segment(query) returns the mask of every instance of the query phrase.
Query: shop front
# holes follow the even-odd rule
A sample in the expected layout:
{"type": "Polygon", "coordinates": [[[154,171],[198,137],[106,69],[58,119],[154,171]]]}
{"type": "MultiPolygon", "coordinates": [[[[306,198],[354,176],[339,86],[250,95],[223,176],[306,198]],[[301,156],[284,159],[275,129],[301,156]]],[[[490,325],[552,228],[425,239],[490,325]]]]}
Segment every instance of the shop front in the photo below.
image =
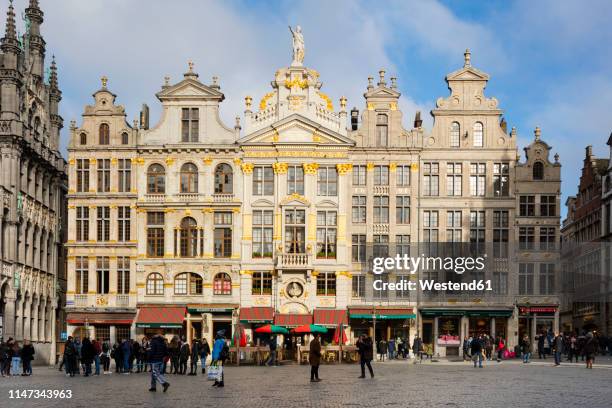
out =
{"type": "Polygon", "coordinates": [[[126,313],[98,312],[84,313],[74,312],[68,314],[66,319],[68,335],[81,338],[88,337],[103,341],[107,340],[112,344],[132,337],[131,332],[131,327],[136,315],[135,313],[126,313]]]}
{"type": "Polygon", "coordinates": [[[332,309],[315,309],[313,317],[314,324],[328,328],[328,332],[322,335],[323,344],[329,344],[338,343],[340,338],[339,334],[336,331],[342,323],[344,334],[348,341],[348,336],[345,335],[348,328],[348,315],[346,310],[332,309]]]}
{"type": "Polygon", "coordinates": [[[463,356],[463,343],[467,338],[485,335],[495,338],[508,339],[508,320],[513,314],[513,310],[509,309],[484,310],[472,309],[421,309],[422,323],[423,343],[428,347],[432,347],[433,355],[441,357],[463,356]]]}
{"type": "Polygon", "coordinates": [[[186,307],[177,305],[165,306],[156,305],[154,306],[139,306],[138,310],[138,314],[136,318],[136,334],[140,337],[144,336],[151,337],[158,333],[160,329],[169,340],[174,336],[183,336],[185,333],[185,323],[186,307]]]}
{"type": "Polygon", "coordinates": [[[398,339],[409,341],[412,345],[412,336],[416,333],[411,333],[410,328],[414,326],[416,316],[412,308],[388,307],[359,307],[349,308],[349,313],[350,325],[353,335],[353,345],[360,334],[369,334],[377,343],[381,340],[398,339]]]}
{"type": "Polygon", "coordinates": [[[536,306],[528,305],[518,305],[519,319],[519,339],[522,339],[526,334],[529,338],[533,348],[535,351],[535,337],[542,333],[556,332],[559,330],[558,307],[557,305],[540,305],[536,306]]]}
{"type": "Polygon", "coordinates": [[[240,323],[244,325],[248,344],[253,345],[267,344],[271,337],[267,334],[256,333],[255,330],[260,327],[272,323],[274,318],[274,310],[270,307],[255,307],[247,308],[240,308],[239,317],[240,323]]]}
{"type": "Polygon", "coordinates": [[[233,334],[238,315],[238,304],[191,304],[187,306],[186,329],[186,335],[190,342],[196,338],[206,338],[209,343],[213,342],[217,332],[223,331],[226,339],[231,339],[233,334]]]}

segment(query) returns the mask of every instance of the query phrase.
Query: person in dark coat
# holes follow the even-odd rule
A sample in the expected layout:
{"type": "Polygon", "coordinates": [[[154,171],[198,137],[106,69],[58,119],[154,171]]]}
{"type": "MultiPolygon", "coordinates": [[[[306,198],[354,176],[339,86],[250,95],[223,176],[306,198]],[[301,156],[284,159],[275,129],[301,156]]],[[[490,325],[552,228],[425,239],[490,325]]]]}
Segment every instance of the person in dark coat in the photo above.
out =
{"type": "Polygon", "coordinates": [[[95,350],[89,338],[85,337],[82,342],[81,351],[81,362],[85,367],[85,377],[90,376],[92,372],[91,368],[94,358],[95,350]]]}
{"type": "Polygon", "coordinates": [[[118,374],[123,372],[124,368],[123,367],[123,360],[124,362],[122,349],[119,344],[114,344],[111,353],[111,358],[115,360],[116,369],[116,373],[118,374]]]}
{"type": "Polygon", "coordinates": [[[594,336],[592,332],[589,331],[585,337],[585,342],[583,348],[583,352],[586,358],[586,366],[588,369],[592,369],[596,351],[597,351],[598,347],[597,341],[594,336]]]}
{"type": "Polygon", "coordinates": [[[414,339],[412,348],[415,359],[415,365],[416,363],[417,358],[421,360],[422,360],[423,344],[421,338],[417,335],[414,339]]]}
{"type": "Polygon", "coordinates": [[[189,359],[191,353],[189,344],[185,341],[183,339],[183,343],[181,345],[179,353],[179,374],[184,375],[187,373],[187,362],[189,359]]]}
{"type": "Polygon", "coordinates": [[[358,340],[356,344],[360,358],[361,372],[361,376],[358,378],[365,378],[365,366],[367,365],[369,371],[372,379],[374,377],[373,368],[372,370],[371,362],[373,358],[373,344],[372,340],[369,336],[365,335],[361,335],[358,340]]]}
{"type": "Polygon", "coordinates": [[[170,385],[165,378],[165,377],[161,372],[162,365],[166,356],[168,355],[168,351],[165,340],[162,335],[159,333],[150,340],[147,358],[151,366],[151,385],[149,391],[154,392],[156,391],[156,383],[159,382],[163,388],[163,392],[166,392],[170,385]]]}
{"type": "Polygon", "coordinates": [[[545,343],[546,335],[544,332],[537,336],[537,341],[538,353],[539,359],[540,359],[546,358],[545,347],[545,343]]]}
{"type": "Polygon", "coordinates": [[[131,357],[131,347],[130,340],[123,339],[121,346],[121,349],[123,357],[123,373],[128,375],[131,371],[130,361],[131,357]]]}
{"type": "Polygon", "coordinates": [[[69,336],[65,343],[64,350],[63,359],[66,371],[66,374],[73,378],[76,373],[77,367],[77,352],[73,340],[72,336],[69,336]]]}
{"type": "Polygon", "coordinates": [[[10,360],[9,356],[10,352],[10,348],[9,343],[13,340],[10,337],[7,342],[0,343],[0,373],[2,377],[9,374],[10,360]]]}
{"type": "Polygon", "coordinates": [[[33,346],[29,340],[25,340],[24,345],[21,352],[23,371],[23,376],[30,376],[32,373],[32,367],[31,363],[34,358],[35,350],[33,346]]]}
{"type": "Polygon", "coordinates": [[[563,336],[559,333],[557,332],[553,341],[553,348],[554,354],[555,366],[559,366],[561,362],[561,357],[563,352],[564,346],[564,341],[563,336]]]}
{"type": "Polygon", "coordinates": [[[207,357],[211,353],[210,346],[207,341],[205,337],[204,339],[203,337],[200,350],[201,355],[200,353],[201,364],[202,374],[205,374],[205,369],[207,357]]]}
{"type": "Polygon", "coordinates": [[[174,336],[169,344],[169,353],[171,365],[170,368],[170,374],[177,374],[179,370],[179,365],[180,345],[178,336],[174,336]]]}
{"type": "Polygon", "coordinates": [[[531,351],[531,344],[528,335],[524,335],[523,339],[521,341],[521,350],[523,357],[523,363],[530,363],[531,351]]]}
{"type": "Polygon", "coordinates": [[[471,343],[470,346],[472,358],[474,364],[474,368],[478,367],[477,366],[477,362],[480,368],[483,368],[482,362],[483,360],[483,353],[482,355],[483,347],[483,340],[482,335],[474,338],[471,343]]]}
{"type": "Polygon", "coordinates": [[[314,339],[310,342],[309,355],[309,362],[311,366],[311,377],[310,382],[319,382],[320,380],[318,372],[321,358],[321,351],[320,334],[315,334],[314,339]]]}
{"type": "Polygon", "coordinates": [[[190,375],[197,375],[197,366],[200,354],[200,343],[199,339],[194,339],[191,349],[190,370],[189,376],[190,375]]]}

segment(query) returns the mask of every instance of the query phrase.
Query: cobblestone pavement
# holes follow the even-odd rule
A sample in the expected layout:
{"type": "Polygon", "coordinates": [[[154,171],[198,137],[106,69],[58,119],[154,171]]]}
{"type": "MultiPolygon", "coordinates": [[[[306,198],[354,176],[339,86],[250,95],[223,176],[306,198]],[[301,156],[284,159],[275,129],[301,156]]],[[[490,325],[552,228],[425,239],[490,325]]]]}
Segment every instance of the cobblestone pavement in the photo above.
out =
{"type": "Polygon", "coordinates": [[[86,378],[82,377],[68,378],[53,368],[35,367],[35,375],[31,377],[0,378],[0,407],[223,407],[384,407],[497,407],[504,406],[527,407],[579,406],[608,408],[612,406],[612,365],[600,365],[589,371],[582,365],[564,364],[556,369],[549,360],[526,365],[517,362],[487,363],[483,369],[473,369],[469,363],[449,362],[414,364],[405,360],[374,364],[376,378],[358,379],[359,365],[325,365],[320,368],[321,383],[309,383],[309,366],[287,365],[279,367],[227,367],[225,388],[217,389],[202,377],[168,375],[171,386],[165,395],[160,389],[155,393],[148,392],[149,374],[109,375],[86,378]],[[9,390],[17,389],[72,389],[73,398],[69,400],[25,400],[9,399],[9,390]]]}

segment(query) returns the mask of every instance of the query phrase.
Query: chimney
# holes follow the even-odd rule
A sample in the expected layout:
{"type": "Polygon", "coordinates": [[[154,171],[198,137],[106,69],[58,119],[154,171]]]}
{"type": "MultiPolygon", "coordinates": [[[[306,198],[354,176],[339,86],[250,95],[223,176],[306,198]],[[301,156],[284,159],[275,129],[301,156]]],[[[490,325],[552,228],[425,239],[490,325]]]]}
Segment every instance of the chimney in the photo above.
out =
{"type": "Polygon", "coordinates": [[[351,109],[351,130],[354,131],[358,130],[358,120],[359,112],[357,108],[355,107],[351,109]]]}
{"type": "Polygon", "coordinates": [[[143,129],[148,130],[149,128],[149,108],[147,104],[142,104],[142,108],[140,112],[140,128],[143,129]]]}
{"type": "Polygon", "coordinates": [[[417,111],[415,115],[414,124],[414,128],[419,128],[421,127],[423,122],[421,118],[421,112],[419,111],[417,111]]]}

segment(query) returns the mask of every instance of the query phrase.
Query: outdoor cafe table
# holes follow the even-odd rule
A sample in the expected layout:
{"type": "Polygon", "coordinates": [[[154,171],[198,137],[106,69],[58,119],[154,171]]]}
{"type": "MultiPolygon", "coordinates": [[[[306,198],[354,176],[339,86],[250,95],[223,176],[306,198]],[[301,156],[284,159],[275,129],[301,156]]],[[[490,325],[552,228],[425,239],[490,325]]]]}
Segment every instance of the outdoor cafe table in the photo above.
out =
{"type": "MultiPolygon", "coordinates": [[[[323,347],[322,345],[321,352],[323,358],[327,352],[332,352],[337,353],[338,358],[335,362],[340,362],[340,345],[328,345],[323,347]]],[[[350,358],[351,354],[358,352],[356,346],[352,345],[343,345],[342,348],[342,354],[346,353],[348,361],[351,362],[356,361],[356,357],[350,358]]],[[[307,356],[309,353],[310,345],[304,346],[298,346],[298,363],[302,365],[302,355],[307,356]]]]}
{"type": "MultiPolygon", "coordinates": [[[[240,353],[244,352],[247,356],[247,361],[250,354],[254,357],[252,358],[256,365],[260,365],[264,360],[264,353],[269,353],[269,346],[248,346],[239,348],[240,353]]],[[[238,348],[234,346],[235,347],[230,347],[230,361],[236,364],[238,364],[240,357],[238,354],[238,348]]]]}

